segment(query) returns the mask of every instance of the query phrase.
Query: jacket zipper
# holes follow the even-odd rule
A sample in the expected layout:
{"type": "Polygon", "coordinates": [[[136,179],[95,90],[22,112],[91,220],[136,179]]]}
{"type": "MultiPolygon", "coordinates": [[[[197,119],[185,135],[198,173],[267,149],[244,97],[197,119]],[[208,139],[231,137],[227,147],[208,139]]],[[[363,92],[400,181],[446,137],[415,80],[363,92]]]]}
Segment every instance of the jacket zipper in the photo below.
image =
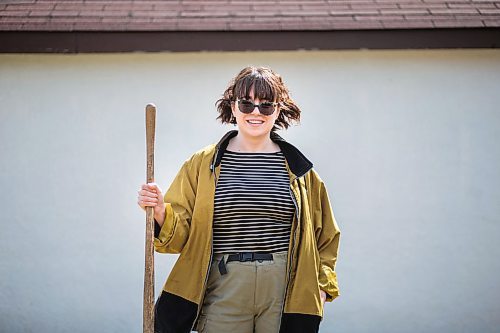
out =
{"type": "Polygon", "coordinates": [[[292,244],[290,256],[290,260],[288,268],[288,273],[284,292],[283,301],[280,313],[280,320],[278,328],[278,332],[280,331],[282,319],[283,314],[286,301],[286,297],[288,293],[288,287],[290,282],[293,262],[294,247],[295,239],[296,232],[300,223],[300,214],[298,205],[296,201],[295,195],[292,190],[292,186],[291,184],[299,177],[295,177],[292,181],[289,188],[289,191],[291,195],[292,200],[294,203],[296,211],[297,222],[297,226],[294,231],[292,237],[292,244]]]}
{"type": "MultiPolygon", "coordinates": [[[[211,242],[210,240],[211,246],[210,257],[207,272],[205,279],[202,293],[202,297],[199,306],[198,304],[197,314],[194,321],[193,322],[191,327],[191,331],[193,331],[196,323],[200,315],[204,300],[206,291],[207,283],[209,277],[211,266],[213,255],[213,228],[212,226],[211,235],[211,242]]],[[[215,170],[215,160],[217,156],[219,148],[217,148],[214,156],[214,160],[212,164],[210,166],[210,170],[211,168],[214,178],[214,182],[215,188],[217,184],[217,180],[215,170]]]]}

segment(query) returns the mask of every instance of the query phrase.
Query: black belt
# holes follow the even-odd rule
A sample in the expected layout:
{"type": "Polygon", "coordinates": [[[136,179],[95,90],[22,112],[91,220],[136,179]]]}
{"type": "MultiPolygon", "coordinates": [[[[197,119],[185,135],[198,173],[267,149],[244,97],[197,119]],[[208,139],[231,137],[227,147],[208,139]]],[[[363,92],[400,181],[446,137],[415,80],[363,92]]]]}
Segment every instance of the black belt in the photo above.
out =
{"type": "MultiPolygon", "coordinates": [[[[237,261],[243,262],[259,260],[259,261],[266,260],[273,260],[273,256],[272,253],[266,253],[244,252],[239,252],[241,253],[232,254],[228,255],[227,258],[226,262],[237,261]]],[[[224,257],[222,257],[220,262],[219,263],[218,267],[221,274],[222,275],[227,274],[227,271],[226,266],[224,261],[224,257]]]]}

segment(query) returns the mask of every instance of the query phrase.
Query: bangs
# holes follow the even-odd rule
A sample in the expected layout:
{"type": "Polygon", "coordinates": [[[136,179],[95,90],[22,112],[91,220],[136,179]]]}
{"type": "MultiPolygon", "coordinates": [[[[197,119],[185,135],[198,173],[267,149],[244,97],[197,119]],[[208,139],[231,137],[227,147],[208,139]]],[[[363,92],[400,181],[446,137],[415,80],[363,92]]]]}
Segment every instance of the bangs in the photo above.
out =
{"type": "Polygon", "coordinates": [[[274,87],[268,78],[255,72],[238,81],[235,87],[234,96],[240,98],[245,98],[250,99],[250,92],[253,86],[254,92],[254,98],[261,100],[275,101],[276,93],[276,87],[274,87]]]}

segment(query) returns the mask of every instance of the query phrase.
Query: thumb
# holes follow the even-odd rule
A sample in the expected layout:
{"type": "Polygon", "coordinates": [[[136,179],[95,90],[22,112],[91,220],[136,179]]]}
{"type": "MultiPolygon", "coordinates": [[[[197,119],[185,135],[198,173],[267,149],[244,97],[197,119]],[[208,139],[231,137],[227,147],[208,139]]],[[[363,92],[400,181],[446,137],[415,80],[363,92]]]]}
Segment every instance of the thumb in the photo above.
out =
{"type": "Polygon", "coordinates": [[[161,189],[157,184],[157,183],[152,182],[147,184],[149,188],[155,191],[158,195],[162,194],[162,190],[161,189]]]}

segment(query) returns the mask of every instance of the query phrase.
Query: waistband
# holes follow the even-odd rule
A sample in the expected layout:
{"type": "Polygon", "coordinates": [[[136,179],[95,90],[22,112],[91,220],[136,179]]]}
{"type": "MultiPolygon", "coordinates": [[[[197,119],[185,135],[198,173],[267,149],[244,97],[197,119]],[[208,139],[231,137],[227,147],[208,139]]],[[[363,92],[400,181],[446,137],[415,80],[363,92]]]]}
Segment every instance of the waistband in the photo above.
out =
{"type": "Polygon", "coordinates": [[[248,252],[241,252],[230,254],[217,253],[213,255],[215,259],[220,259],[218,266],[219,271],[221,275],[227,274],[227,269],[225,263],[233,261],[246,262],[270,260],[273,260],[275,256],[286,256],[288,251],[281,251],[283,252],[270,253],[248,252]]]}

